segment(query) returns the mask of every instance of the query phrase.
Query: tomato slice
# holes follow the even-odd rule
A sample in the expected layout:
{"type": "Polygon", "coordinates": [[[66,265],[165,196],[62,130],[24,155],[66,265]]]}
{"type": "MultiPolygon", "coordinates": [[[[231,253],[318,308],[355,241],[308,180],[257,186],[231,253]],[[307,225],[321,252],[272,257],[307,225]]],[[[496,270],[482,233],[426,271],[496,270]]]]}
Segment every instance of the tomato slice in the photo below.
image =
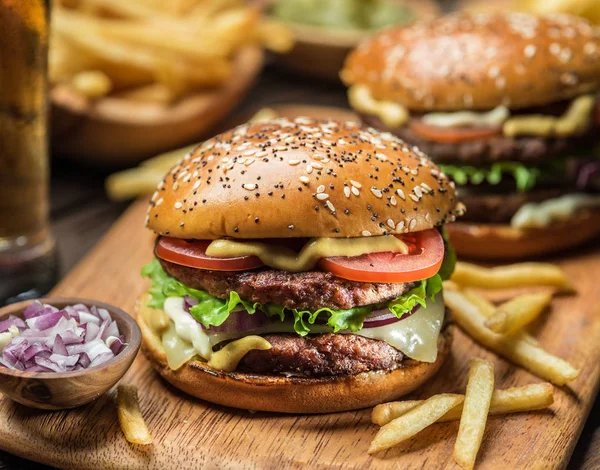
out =
{"type": "Polygon", "coordinates": [[[241,271],[248,270],[263,266],[263,264],[259,258],[255,256],[245,256],[229,258],[219,258],[206,255],[206,250],[212,240],[194,240],[190,241],[178,238],[164,237],[160,237],[156,244],[155,251],[156,256],[166,261],[181,265],[205,270],[224,271],[241,271]]]}
{"type": "Polygon", "coordinates": [[[429,125],[417,119],[410,120],[410,129],[424,139],[437,142],[448,143],[455,143],[483,139],[493,137],[501,134],[501,127],[473,127],[451,128],[429,125]]]}
{"type": "Polygon", "coordinates": [[[444,256],[444,245],[443,240],[438,230],[433,229],[400,236],[409,246],[409,254],[386,252],[369,254],[353,257],[331,257],[320,260],[320,267],[324,270],[332,273],[341,278],[362,282],[383,282],[387,283],[408,282],[425,279],[434,276],[440,269],[444,256]]]}

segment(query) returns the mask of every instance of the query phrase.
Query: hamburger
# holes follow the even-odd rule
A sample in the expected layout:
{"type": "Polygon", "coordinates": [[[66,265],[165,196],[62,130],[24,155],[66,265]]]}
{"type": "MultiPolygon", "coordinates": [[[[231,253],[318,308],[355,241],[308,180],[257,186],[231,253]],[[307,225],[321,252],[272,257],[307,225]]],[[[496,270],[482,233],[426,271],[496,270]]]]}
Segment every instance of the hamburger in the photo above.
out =
{"type": "Polygon", "coordinates": [[[582,19],[563,15],[538,17],[520,13],[469,14],[460,13],[406,27],[388,29],[368,39],[350,54],[340,75],[349,89],[349,102],[367,124],[392,133],[425,151],[458,186],[458,195],[468,208],[465,218],[449,227],[450,238],[459,255],[477,258],[497,259],[530,257],[571,247],[596,237],[600,232],[600,197],[596,194],[600,186],[600,164],[593,148],[600,126],[597,92],[600,87],[600,30],[582,19]]]}
{"type": "Polygon", "coordinates": [[[452,184],[423,153],[391,135],[352,123],[296,118],[243,125],[206,141],[177,164],[159,185],[149,204],[147,226],[156,233],[155,259],[143,268],[143,274],[151,279],[151,288],[138,302],[138,319],[143,335],[143,351],[158,373],[180,390],[210,402],[243,409],[298,413],[323,413],[362,408],[394,399],[411,391],[435,374],[449,354],[452,337],[442,298],[442,281],[451,275],[455,258],[443,235],[442,226],[463,212],[452,184]]]}

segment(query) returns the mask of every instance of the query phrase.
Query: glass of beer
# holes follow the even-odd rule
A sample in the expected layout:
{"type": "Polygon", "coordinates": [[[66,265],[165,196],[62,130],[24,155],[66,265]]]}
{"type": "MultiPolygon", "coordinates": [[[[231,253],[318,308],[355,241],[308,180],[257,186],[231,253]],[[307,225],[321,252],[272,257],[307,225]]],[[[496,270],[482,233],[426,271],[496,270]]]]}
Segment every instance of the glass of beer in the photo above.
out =
{"type": "Polygon", "coordinates": [[[0,0],[0,304],[13,300],[37,296],[46,292],[55,281],[56,269],[55,245],[49,226],[49,174],[47,124],[47,61],[50,0],[0,0]]]}

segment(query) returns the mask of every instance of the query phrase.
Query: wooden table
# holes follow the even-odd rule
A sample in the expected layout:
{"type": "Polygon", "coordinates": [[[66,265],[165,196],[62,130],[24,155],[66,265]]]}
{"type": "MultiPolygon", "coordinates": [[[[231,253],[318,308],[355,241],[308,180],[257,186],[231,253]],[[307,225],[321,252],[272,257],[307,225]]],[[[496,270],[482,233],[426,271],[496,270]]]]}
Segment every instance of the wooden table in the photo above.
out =
{"type": "MultiPolygon", "coordinates": [[[[104,193],[103,180],[111,170],[86,168],[73,163],[55,159],[53,166],[51,194],[51,216],[54,233],[57,239],[59,256],[61,264],[60,271],[61,276],[70,270],[76,263],[101,237],[128,206],[124,203],[114,203],[108,200],[104,193]]],[[[344,89],[339,85],[312,81],[267,69],[249,96],[236,110],[235,115],[246,115],[253,110],[272,104],[289,102],[347,107],[344,89]]],[[[600,469],[600,398],[596,402],[573,456],[569,468],[578,469],[600,469]]],[[[0,451],[0,470],[11,470],[22,469],[41,470],[51,468],[21,459],[0,451]]]]}

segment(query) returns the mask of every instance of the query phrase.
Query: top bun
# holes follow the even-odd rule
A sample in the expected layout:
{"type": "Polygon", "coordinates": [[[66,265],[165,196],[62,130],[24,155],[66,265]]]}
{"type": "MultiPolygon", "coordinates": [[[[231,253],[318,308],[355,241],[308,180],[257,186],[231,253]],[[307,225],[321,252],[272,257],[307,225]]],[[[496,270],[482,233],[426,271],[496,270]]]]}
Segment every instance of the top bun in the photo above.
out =
{"type": "Polygon", "coordinates": [[[593,26],[584,19],[567,15],[537,16],[521,13],[468,14],[460,12],[425,23],[416,23],[410,27],[388,29],[364,41],[349,56],[340,75],[347,85],[362,84],[368,87],[375,98],[397,102],[414,111],[453,111],[467,109],[485,110],[501,105],[514,109],[537,106],[572,98],[600,87],[600,28],[593,26]]]}
{"type": "Polygon", "coordinates": [[[152,197],[148,212],[147,225],[158,234],[187,239],[322,237],[355,237],[420,231],[438,226],[462,213],[464,206],[457,203],[453,185],[424,154],[388,133],[382,133],[355,123],[317,120],[302,117],[294,120],[280,119],[268,122],[243,125],[210,139],[186,156],[165,177],[152,197]]]}

